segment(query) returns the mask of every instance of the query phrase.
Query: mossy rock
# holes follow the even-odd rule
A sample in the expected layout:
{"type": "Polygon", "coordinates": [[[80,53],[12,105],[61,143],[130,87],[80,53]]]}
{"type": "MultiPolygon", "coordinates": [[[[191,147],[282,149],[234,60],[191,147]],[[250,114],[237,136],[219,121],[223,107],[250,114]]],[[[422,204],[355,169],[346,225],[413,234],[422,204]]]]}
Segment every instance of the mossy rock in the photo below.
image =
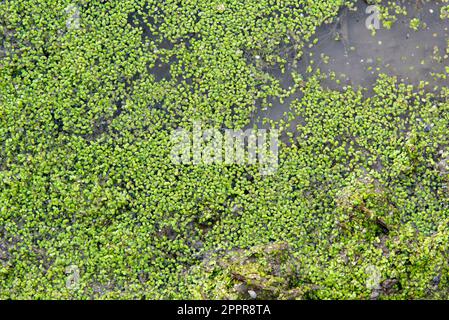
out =
{"type": "Polygon", "coordinates": [[[257,246],[247,249],[238,249],[229,251],[222,255],[205,261],[201,267],[201,271],[206,274],[207,279],[199,289],[201,298],[214,299],[302,299],[308,290],[313,289],[313,286],[298,286],[300,269],[299,262],[292,257],[291,250],[287,243],[274,243],[272,244],[257,246]]]}

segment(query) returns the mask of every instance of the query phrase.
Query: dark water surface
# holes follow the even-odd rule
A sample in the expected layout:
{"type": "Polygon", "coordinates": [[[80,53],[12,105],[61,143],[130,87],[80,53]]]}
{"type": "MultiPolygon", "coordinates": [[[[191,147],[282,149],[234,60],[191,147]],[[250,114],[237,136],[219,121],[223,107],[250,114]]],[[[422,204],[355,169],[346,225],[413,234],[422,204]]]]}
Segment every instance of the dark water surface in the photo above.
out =
{"type": "MultiPolygon", "coordinates": [[[[298,61],[289,61],[284,74],[280,70],[274,70],[270,73],[276,77],[284,88],[294,85],[290,72],[299,72],[306,80],[309,74],[305,71],[309,65],[313,68],[312,74],[319,69],[324,76],[322,83],[323,87],[342,91],[347,85],[356,88],[364,88],[368,96],[378,77],[382,72],[408,84],[417,85],[422,81],[429,82],[425,87],[427,91],[437,91],[442,87],[449,86],[449,80],[436,78],[433,73],[444,73],[448,62],[449,19],[440,19],[440,8],[445,4],[441,1],[426,1],[404,0],[395,2],[407,10],[407,15],[395,14],[397,19],[389,30],[382,23],[374,35],[366,26],[365,21],[371,15],[365,12],[368,6],[364,1],[358,1],[354,9],[343,8],[332,22],[324,24],[317,29],[315,36],[318,42],[312,46],[313,40],[305,47],[303,57],[298,61]],[[417,17],[421,24],[417,32],[410,27],[410,21],[417,17]],[[335,76],[334,80],[329,76],[332,72],[335,76]]],[[[266,118],[277,121],[283,118],[284,113],[290,110],[290,102],[301,97],[301,92],[297,92],[282,103],[276,98],[271,99],[272,107],[268,108],[258,108],[251,125],[264,126],[261,119],[266,118]]],[[[292,123],[293,128],[297,123],[292,123]]]]}

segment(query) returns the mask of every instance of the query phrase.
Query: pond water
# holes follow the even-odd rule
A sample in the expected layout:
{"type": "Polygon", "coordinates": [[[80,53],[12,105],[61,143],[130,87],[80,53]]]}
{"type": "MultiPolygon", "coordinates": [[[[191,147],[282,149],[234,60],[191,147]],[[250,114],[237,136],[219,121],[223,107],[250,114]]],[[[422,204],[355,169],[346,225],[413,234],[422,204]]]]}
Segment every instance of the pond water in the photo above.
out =
{"type": "MultiPolygon", "coordinates": [[[[435,77],[435,74],[444,74],[448,61],[449,19],[440,19],[440,8],[448,3],[441,0],[398,0],[393,2],[406,10],[406,14],[395,14],[390,6],[390,12],[397,17],[389,29],[381,23],[375,34],[365,25],[372,12],[367,12],[368,5],[364,0],[360,0],[351,8],[345,7],[340,9],[336,17],[318,27],[314,36],[304,47],[302,57],[298,61],[292,45],[281,45],[276,53],[287,60],[284,73],[279,66],[262,68],[264,71],[278,79],[282,87],[287,89],[294,86],[292,71],[300,74],[305,80],[319,69],[323,77],[320,82],[325,89],[342,90],[346,87],[363,88],[366,96],[370,95],[379,75],[383,73],[393,76],[406,83],[416,85],[423,81],[428,82],[424,89],[437,92],[441,87],[449,87],[449,80],[435,77]],[[419,27],[415,30],[410,27],[412,19],[418,19],[419,27]],[[307,72],[309,66],[313,69],[307,72]]],[[[247,127],[270,128],[270,124],[263,124],[263,119],[278,121],[284,118],[294,100],[301,98],[302,94],[299,90],[281,102],[277,97],[268,98],[272,107],[261,107],[261,103],[256,103],[256,109],[247,127]]],[[[173,49],[173,44],[166,39],[160,39],[151,32],[146,23],[154,24],[150,14],[144,10],[144,15],[131,14],[128,22],[133,26],[142,28],[142,42],[157,41],[160,49],[173,49]]],[[[170,67],[172,63],[177,63],[176,55],[172,55],[166,62],[158,58],[152,66],[148,68],[149,73],[154,75],[156,81],[171,80],[170,67]]],[[[302,120],[297,118],[290,124],[293,129],[302,120]]],[[[255,60],[253,56],[248,62],[253,64],[255,60]]]]}
{"type": "MultiPolygon", "coordinates": [[[[293,86],[293,81],[290,75],[293,71],[298,72],[306,79],[308,75],[306,71],[308,65],[312,67],[314,73],[318,68],[325,77],[321,80],[323,87],[331,89],[341,90],[348,86],[364,88],[366,95],[370,95],[372,89],[380,73],[397,77],[401,81],[410,84],[417,85],[422,81],[429,82],[424,88],[429,91],[438,91],[441,87],[449,85],[448,79],[435,78],[434,73],[443,74],[448,63],[449,18],[444,20],[440,18],[440,7],[448,4],[441,1],[395,1],[395,3],[406,9],[408,14],[396,14],[397,19],[388,30],[382,23],[374,35],[367,27],[365,23],[370,14],[366,12],[368,5],[365,1],[358,1],[353,9],[343,8],[332,22],[324,24],[317,29],[315,36],[305,48],[302,58],[296,62],[290,59],[284,74],[279,70],[274,70],[270,73],[278,79],[283,87],[293,86]],[[417,30],[412,29],[409,24],[413,19],[419,19],[420,25],[417,30]],[[332,72],[336,74],[334,80],[329,76],[332,72]],[[313,45],[314,40],[318,42],[313,45]]],[[[272,107],[265,109],[259,107],[250,125],[265,126],[261,123],[263,118],[278,120],[282,119],[284,112],[289,111],[290,102],[301,97],[301,93],[297,92],[282,103],[276,98],[271,99],[272,107]]]]}

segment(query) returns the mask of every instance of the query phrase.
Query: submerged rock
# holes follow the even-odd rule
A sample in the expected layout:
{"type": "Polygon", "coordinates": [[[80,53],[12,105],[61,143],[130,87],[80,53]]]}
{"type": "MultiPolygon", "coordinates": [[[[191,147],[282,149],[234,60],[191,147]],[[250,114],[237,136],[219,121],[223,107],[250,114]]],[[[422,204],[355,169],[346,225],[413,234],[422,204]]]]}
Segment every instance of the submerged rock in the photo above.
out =
{"type": "Polygon", "coordinates": [[[302,299],[308,290],[314,290],[313,286],[300,285],[298,263],[292,256],[290,247],[285,243],[275,243],[266,245],[258,246],[247,249],[238,249],[229,251],[221,255],[209,258],[200,268],[199,273],[206,274],[206,279],[202,288],[198,288],[198,292],[201,292],[201,297],[209,299],[302,299]]]}

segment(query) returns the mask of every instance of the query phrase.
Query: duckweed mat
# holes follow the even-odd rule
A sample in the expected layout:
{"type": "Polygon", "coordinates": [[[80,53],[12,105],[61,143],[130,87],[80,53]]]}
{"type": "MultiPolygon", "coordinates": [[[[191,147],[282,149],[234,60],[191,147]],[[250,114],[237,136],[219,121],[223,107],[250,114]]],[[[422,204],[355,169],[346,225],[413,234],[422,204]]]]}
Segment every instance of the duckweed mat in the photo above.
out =
{"type": "Polygon", "coordinates": [[[0,0],[0,299],[449,299],[449,149],[449,65],[449,1],[263,0],[0,0]],[[279,137],[276,171],[262,175],[258,163],[174,163],[173,158],[173,133],[194,128],[198,122],[207,130],[277,130],[279,137]]]}

